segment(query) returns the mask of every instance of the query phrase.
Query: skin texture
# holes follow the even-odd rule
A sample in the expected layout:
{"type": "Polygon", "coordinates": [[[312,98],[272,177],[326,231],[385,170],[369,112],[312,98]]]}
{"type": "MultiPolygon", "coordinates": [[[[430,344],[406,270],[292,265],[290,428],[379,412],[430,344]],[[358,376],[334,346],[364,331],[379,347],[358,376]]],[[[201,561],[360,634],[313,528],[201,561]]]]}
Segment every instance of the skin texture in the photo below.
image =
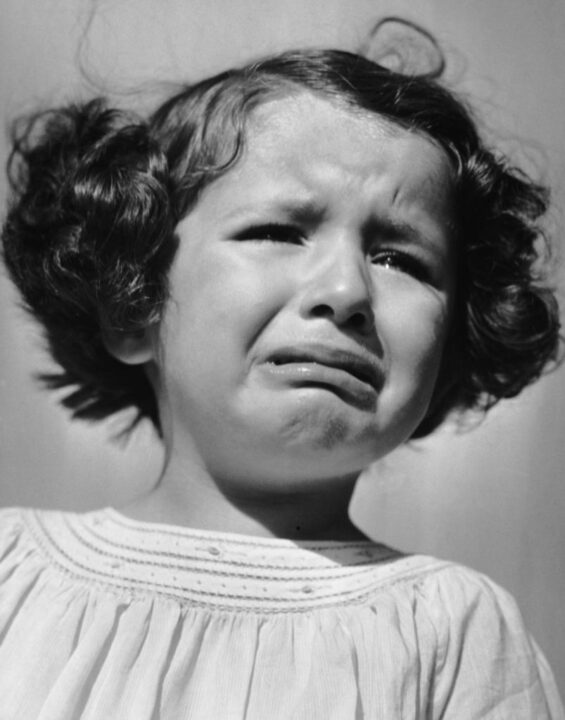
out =
{"type": "Polygon", "coordinates": [[[161,481],[153,492],[123,510],[141,519],[259,535],[340,539],[359,536],[346,513],[357,475],[368,465],[407,440],[426,413],[435,386],[449,328],[454,272],[454,238],[451,196],[451,168],[445,153],[427,137],[406,131],[375,116],[357,113],[307,92],[265,103],[250,117],[245,152],[235,166],[205,189],[198,204],[178,226],[179,248],[170,273],[170,299],[162,321],[139,340],[124,339],[120,358],[130,362],[146,362],[159,399],[167,457],[161,481]],[[362,379],[354,377],[356,366],[366,372],[362,379]],[[347,364],[353,355],[359,365],[347,364]]]}

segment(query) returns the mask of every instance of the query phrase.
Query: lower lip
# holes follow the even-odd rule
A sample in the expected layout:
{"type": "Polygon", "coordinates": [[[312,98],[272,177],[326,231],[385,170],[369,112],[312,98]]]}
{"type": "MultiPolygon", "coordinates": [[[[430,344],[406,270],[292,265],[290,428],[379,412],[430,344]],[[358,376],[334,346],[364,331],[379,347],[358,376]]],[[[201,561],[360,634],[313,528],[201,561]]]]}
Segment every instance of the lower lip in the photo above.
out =
{"type": "Polygon", "coordinates": [[[365,409],[374,408],[377,395],[376,389],[368,383],[361,380],[347,371],[343,369],[312,362],[289,362],[278,365],[268,362],[261,365],[261,369],[265,371],[270,377],[283,383],[298,387],[311,387],[332,392],[342,399],[365,409]]]}

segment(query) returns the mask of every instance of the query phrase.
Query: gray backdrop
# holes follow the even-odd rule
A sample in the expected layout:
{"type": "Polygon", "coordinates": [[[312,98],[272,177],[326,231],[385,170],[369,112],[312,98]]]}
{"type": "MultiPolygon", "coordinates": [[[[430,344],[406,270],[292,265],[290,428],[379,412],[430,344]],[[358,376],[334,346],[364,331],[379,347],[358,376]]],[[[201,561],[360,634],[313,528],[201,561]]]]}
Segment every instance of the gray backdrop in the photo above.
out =
{"type": "MultiPolygon", "coordinates": [[[[475,101],[487,132],[529,167],[538,167],[554,188],[555,207],[552,220],[558,238],[562,234],[565,199],[565,81],[565,3],[561,0],[370,0],[97,0],[97,13],[80,45],[91,7],[87,0],[3,0],[0,45],[0,99],[6,118],[40,104],[47,104],[92,92],[78,66],[82,63],[91,80],[116,91],[121,102],[127,90],[151,79],[195,79],[250,56],[297,45],[331,45],[353,50],[359,46],[373,22],[384,14],[397,14],[424,24],[437,35],[448,55],[448,81],[475,101]]],[[[498,409],[478,429],[460,436],[448,427],[432,439],[397,454],[371,470],[361,482],[351,510],[358,523],[375,538],[402,547],[452,558],[482,570],[514,593],[531,628],[549,658],[565,695],[565,521],[565,369],[559,370],[519,398],[498,409]]],[[[42,351],[40,337],[16,306],[9,284],[0,277],[0,505],[22,504],[82,509],[122,502],[152,484],[159,469],[160,449],[149,428],[142,428],[127,446],[108,441],[112,427],[71,424],[54,399],[39,391],[29,377],[48,362],[42,351]]],[[[4,199],[7,187],[3,178],[0,193],[4,199]]],[[[555,280],[562,284],[563,269],[555,280]]]]}

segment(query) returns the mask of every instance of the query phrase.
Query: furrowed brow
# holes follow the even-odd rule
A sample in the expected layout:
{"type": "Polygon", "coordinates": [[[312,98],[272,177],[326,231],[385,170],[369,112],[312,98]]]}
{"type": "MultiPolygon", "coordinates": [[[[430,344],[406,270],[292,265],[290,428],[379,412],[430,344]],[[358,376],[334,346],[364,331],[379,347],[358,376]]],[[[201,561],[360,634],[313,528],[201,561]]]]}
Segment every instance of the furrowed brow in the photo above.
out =
{"type": "Polygon", "coordinates": [[[234,220],[243,218],[267,215],[275,213],[288,218],[293,221],[300,222],[310,222],[324,215],[324,210],[319,204],[312,200],[300,198],[288,198],[274,197],[244,205],[239,206],[224,216],[225,220],[234,220]]]}
{"type": "Polygon", "coordinates": [[[442,232],[438,225],[437,230],[429,230],[414,224],[405,221],[387,217],[373,217],[365,225],[363,229],[363,234],[368,240],[377,237],[381,238],[385,241],[395,242],[404,244],[411,243],[423,246],[435,254],[445,254],[445,246],[446,232],[442,232]]]}

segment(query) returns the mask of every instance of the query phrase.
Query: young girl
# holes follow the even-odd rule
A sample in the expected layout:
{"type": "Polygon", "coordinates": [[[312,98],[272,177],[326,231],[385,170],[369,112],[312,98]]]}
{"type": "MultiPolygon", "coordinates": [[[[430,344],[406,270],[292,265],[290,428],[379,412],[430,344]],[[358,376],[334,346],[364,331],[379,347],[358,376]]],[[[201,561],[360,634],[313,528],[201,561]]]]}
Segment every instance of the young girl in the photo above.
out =
{"type": "Polygon", "coordinates": [[[131,406],[156,424],[166,448],[166,462],[156,489],[126,507],[79,514],[12,509],[3,511],[0,528],[0,718],[190,720],[537,719],[565,717],[550,671],[507,594],[482,575],[447,562],[403,554],[367,539],[348,519],[348,502],[360,471],[402,443],[432,432],[450,413],[489,406],[535,380],[557,349],[558,323],[555,299],[540,277],[541,234],[537,224],[546,207],[545,192],[484,147],[465,108],[431,79],[395,74],[361,57],[336,50],[285,53],[182,89],[145,120],[106,107],[100,100],[39,115],[17,133],[12,161],[13,199],[3,234],[6,265],[30,309],[43,325],[61,372],[46,379],[53,388],[72,388],[63,402],[77,417],[99,419],[131,406]]]}

